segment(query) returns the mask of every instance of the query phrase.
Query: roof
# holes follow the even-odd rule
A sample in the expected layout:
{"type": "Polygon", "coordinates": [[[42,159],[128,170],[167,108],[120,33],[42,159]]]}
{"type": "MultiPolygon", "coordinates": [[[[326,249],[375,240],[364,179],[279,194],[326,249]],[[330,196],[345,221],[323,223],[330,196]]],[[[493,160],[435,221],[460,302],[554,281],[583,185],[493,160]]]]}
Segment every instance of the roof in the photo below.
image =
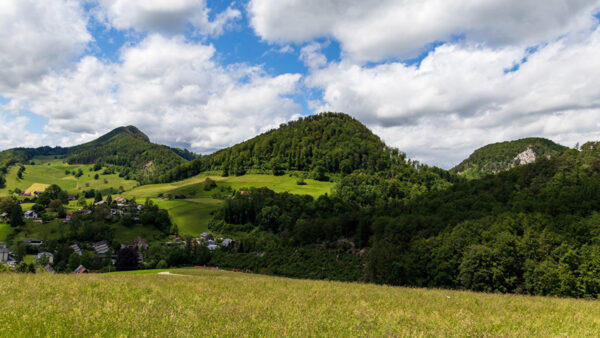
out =
{"type": "Polygon", "coordinates": [[[9,253],[10,251],[8,249],[4,248],[0,248],[0,253],[9,253]]]}
{"type": "Polygon", "coordinates": [[[0,217],[7,217],[8,215],[9,214],[5,212],[1,214],[0,213],[0,217]]]}
{"type": "Polygon", "coordinates": [[[110,251],[110,248],[107,242],[108,241],[101,241],[93,244],[94,249],[98,255],[109,253],[108,252],[110,251]]]}
{"type": "Polygon", "coordinates": [[[79,265],[74,271],[74,273],[79,274],[87,272],[87,270],[83,265],[79,265]]]}
{"type": "Polygon", "coordinates": [[[218,248],[218,246],[214,244],[211,244],[206,247],[210,250],[214,250],[218,248]]]}
{"type": "Polygon", "coordinates": [[[40,252],[39,254],[38,252],[37,258],[41,258],[42,256],[53,257],[53,254],[49,252],[40,252]]]}

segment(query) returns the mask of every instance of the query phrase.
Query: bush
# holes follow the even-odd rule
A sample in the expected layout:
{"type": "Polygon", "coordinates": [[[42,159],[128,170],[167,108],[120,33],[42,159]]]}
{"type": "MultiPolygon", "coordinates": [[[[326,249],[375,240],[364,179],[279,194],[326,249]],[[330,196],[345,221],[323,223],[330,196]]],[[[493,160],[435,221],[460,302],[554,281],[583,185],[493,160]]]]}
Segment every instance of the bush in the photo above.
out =
{"type": "Polygon", "coordinates": [[[160,260],[156,265],[156,269],[164,269],[168,268],[168,266],[165,260],[160,260]]]}

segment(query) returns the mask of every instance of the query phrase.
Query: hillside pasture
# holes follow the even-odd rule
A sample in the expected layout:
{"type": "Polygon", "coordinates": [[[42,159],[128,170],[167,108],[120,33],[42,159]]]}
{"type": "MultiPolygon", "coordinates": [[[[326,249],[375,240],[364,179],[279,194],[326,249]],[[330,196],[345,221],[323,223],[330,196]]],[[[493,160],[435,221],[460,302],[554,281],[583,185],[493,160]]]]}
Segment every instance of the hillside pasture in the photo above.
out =
{"type": "MultiPolygon", "coordinates": [[[[195,193],[195,196],[210,196],[210,194],[203,192],[202,182],[209,178],[216,181],[218,187],[226,188],[229,187],[234,190],[238,190],[242,188],[261,187],[266,187],[277,192],[287,192],[295,194],[304,194],[317,197],[326,193],[330,193],[334,183],[330,182],[322,182],[310,179],[305,179],[306,185],[297,185],[298,177],[286,175],[280,176],[253,174],[249,174],[241,176],[232,176],[224,177],[215,175],[202,174],[180,181],[162,184],[153,184],[140,186],[126,192],[124,196],[141,198],[152,197],[157,197],[161,194],[175,194],[183,192],[191,193],[195,193]]],[[[212,194],[219,191],[213,191],[212,194]]]]}
{"type": "Polygon", "coordinates": [[[17,188],[23,191],[42,191],[48,186],[52,184],[56,184],[70,193],[76,193],[85,190],[93,189],[100,190],[107,190],[111,188],[117,190],[121,186],[125,190],[130,189],[138,185],[136,181],[121,179],[117,174],[105,175],[101,174],[103,169],[96,172],[90,171],[91,165],[72,165],[62,162],[62,160],[40,157],[33,159],[34,165],[27,164],[21,178],[18,178],[17,173],[19,169],[19,165],[11,166],[6,176],[6,187],[0,190],[0,196],[7,196],[9,191],[17,188]],[[80,168],[84,174],[79,177],[75,177],[72,173],[78,171],[80,168]],[[99,174],[99,179],[94,179],[94,174],[99,174]]]}
{"type": "Polygon", "coordinates": [[[490,294],[443,290],[433,290],[323,281],[298,280],[232,272],[185,269],[168,270],[172,275],[157,274],[155,270],[140,274],[134,273],[74,275],[26,274],[0,274],[0,313],[0,336],[178,336],[322,336],[333,337],[408,336],[596,336],[600,329],[600,308],[597,301],[490,294]]]}
{"type": "Polygon", "coordinates": [[[217,210],[223,201],[210,198],[196,198],[194,199],[168,200],[155,200],[159,208],[167,210],[172,220],[178,227],[180,233],[186,235],[198,236],[203,232],[208,231],[208,223],[212,217],[211,213],[217,210]]]}

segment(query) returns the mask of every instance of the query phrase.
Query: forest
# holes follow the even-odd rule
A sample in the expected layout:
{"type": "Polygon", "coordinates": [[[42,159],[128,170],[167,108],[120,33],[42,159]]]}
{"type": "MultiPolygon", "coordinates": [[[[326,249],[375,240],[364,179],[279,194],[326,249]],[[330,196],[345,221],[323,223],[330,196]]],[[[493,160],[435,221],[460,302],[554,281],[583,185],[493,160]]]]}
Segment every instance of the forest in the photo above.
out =
{"type": "Polygon", "coordinates": [[[256,269],[295,277],[358,280],[385,284],[466,289],[481,291],[596,298],[600,292],[600,195],[600,143],[586,143],[580,150],[570,149],[557,158],[544,159],[478,180],[457,180],[450,186],[440,183],[440,179],[428,180],[426,171],[418,174],[412,186],[406,188],[404,179],[393,180],[378,174],[354,172],[340,181],[332,195],[316,198],[273,193],[267,189],[253,189],[237,194],[224,205],[211,224],[212,229],[226,233],[245,233],[236,250],[213,257],[215,263],[234,263],[240,260],[256,269]],[[289,262],[290,255],[300,258],[289,262]],[[410,194],[416,189],[423,193],[410,194]]]}

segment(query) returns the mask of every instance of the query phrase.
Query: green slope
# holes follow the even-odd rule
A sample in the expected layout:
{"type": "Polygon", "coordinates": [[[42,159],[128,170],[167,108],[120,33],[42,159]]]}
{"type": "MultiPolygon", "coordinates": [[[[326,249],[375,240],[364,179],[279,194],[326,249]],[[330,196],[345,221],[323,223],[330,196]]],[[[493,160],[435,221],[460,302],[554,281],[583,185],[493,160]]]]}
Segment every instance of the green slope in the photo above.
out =
{"type": "Polygon", "coordinates": [[[462,162],[451,170],[451,172],[463,175],[469,178],[478,178],[488,174],[492,174],[507,170],[520,164],[515,158],[521,153],[526,152],[529,148],[534,153],[536,158],[545,157],[545,158],[558,156],[569,148],[558,144],[550,140],[542,138],[525,138],[519,140],[490,144],[478,149],[462,162]]]}
{"type": "Polygon", "coordinates": [[[371,171],[387,170],[397,164],[403,164],[405,159],[403,154],[386,146],[382,140],[361,123],[348,115],[340,113],[321,113],[284,124],[277,129],[264,133],[249,140],[207,156],[202,157],[168,172],[160,178],[162,182],[169,182],[190,177],[204,171],[219,171],[226,175],[240,175],[249,170],[253,170],[268,173],[288,171],[297,171],[312,172],[315,177],[322,176],[326,173],[348,173],[360,169],[371,171]]]}

